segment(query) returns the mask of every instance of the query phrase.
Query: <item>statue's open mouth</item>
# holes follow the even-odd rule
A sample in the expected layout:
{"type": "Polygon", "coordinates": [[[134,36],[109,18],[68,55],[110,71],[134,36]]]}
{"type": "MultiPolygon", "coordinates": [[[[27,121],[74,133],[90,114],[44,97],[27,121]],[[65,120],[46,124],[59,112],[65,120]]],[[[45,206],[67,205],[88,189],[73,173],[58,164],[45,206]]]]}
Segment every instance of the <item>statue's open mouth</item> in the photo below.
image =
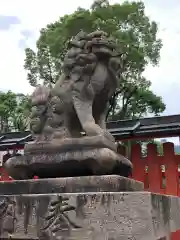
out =
{"type": "Polygon", "coordinates": [[[106,56],[112,57],[114,55],[115,51],[115,44],[112,43],[108,41],[101,38],[94,38],[91,43],[92,48],[92,52],[96,54],[97,56],[102,57],[108,57],[106,56]]]}

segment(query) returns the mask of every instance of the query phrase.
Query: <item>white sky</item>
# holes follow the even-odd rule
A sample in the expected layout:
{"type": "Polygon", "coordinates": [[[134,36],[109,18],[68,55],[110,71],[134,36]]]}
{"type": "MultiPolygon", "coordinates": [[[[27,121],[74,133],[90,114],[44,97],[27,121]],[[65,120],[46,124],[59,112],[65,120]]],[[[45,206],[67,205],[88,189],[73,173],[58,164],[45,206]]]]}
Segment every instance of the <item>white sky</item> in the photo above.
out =
{"type": "MultiPolygon", "coordinates": [[[[9,29],[1,31],[0,28],[0,90],[6,90],[11,89],[11,91],[28,93],[32,90],[26,79],[26,73],[23,68],[24,60],[24,49],[20,48],[20,44],[26,47],[34,47],[38,35],[39,29],[46,26],[46,24],[57,19],[65,14],[73,12],[78,7],[88,7],[92,4],[93,0],[68,0],[64,1],[56,0],[47,1],[37,0],[26,1],[20,0],[1,0],[0,15],[15,16],[19,18],[22,24],[14,25],[9,29]],[[26,38],[23,34],[23,31],[29,31],[33,33],[30,38],[26,38]]],[[[149,66],[146,70],[145,76],[152,82],[152,89],[158,94],[162,96],[167,106],[167,108],[164,114],[180,114],[180,105],[178,104],[180,87],[179,71],[180,57],[180,0],[144,0],[148,16],[159,23],[159,35],[163,41],[163,47],[161,53],[161,60],[159,66],[155,68],[149,66]]],[[[118,2],[122,2],[112,0],[111,3],[118,2]]]]}

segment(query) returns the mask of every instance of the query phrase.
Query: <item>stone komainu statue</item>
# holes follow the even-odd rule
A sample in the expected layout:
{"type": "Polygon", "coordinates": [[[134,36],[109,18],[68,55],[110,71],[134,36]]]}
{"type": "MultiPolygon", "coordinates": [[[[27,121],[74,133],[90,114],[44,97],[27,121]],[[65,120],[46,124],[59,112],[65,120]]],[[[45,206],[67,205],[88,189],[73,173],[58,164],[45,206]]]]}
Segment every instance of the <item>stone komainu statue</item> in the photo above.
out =
{"type": "MultiPolygon", "coordinates": [[[[130,161],[117,153],[116,146],[113,136],[106,130],[105,118],[109,100],[115,91],[118,83],[118,77],[121,72],[121,54],[117,52],[116,43],[109,39],[106,33],[99,31],[88,34],[81,31],[69,44],[69,49],[65,57],[61,76],[53,88],[42,86],[38,86],[32,95],[31,129],[35,141],[25,145],[24,153],[25,152],[23,165],[21,159],[21,173],[26,172],[22,176],[32,177],[34,175],[41,177],[59,177],[106,174],[118,174],[126,176],[131,172],[132,166],[130,161]]],[[[11,169],[11,176],[14,170],[11,166],[11,160],[6,164],[7,169],[11,169]]],[[[20,172],[16,172],[16,179],[20,172]]]]}
{"type": "Polygon", "coordinates": [[[80,32],[70,43],[71,48],[67,53],[64,60],[63,72],[60,78],[52,89],[39,85],[32,95],[32,102],[33,106],[32,111],[32,116],[31,127],[32,131],[38,140],[44,137],[50,139],[60,139],[66,137],[80,137],[81,132],[85,132],[87,136],[96,136],[100,134],[105,136],[110,139],[113,140],[112,136],[106,131],[105,119],[108,101],[114,92],[117,86],[117,73],[121,70],[120,65],[120,59],[117,55],[115,47],[115,43],[109,41],[106,34],[103,32],[94,32],[90,34],[85,34],[84,32],[80,32]]]}

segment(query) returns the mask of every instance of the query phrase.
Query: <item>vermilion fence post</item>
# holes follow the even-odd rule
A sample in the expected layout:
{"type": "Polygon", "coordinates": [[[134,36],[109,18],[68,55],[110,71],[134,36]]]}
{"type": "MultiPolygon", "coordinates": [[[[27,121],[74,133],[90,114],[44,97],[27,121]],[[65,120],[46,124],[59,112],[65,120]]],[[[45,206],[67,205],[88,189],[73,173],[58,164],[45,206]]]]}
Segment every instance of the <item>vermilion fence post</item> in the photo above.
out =
{"type": "Polygon", "coordinates": [[[178,191],[177,195],[180,196],[180,170],[179,172],[180,168],[179,170],[180,162],[180,155],[178,154],[179,155],[175,155],[175,158],[178,170],[178,191]]]}
{"type": "Polygon", "coordinates": [[[166,184],[166,189],[165,193],[169,195],[173,195],[177,196],[178,194],[178,165],[176,162],[176,160],[174,150],[174,144],[172,143],[164,143],[163,145],[164,153],[164,157],[163,161],[165,166],[165,170],[166,184]]]}
{"type": "MultiPolygon", "coordinates": [[[[176,195],[177,197],[178,193],[179,183],[178,164],[176,160],[177,159],[175,154],[174,151],[174,144],[172,143],[165,143],[163,144],[164,154],[164,161],[163,161],[166,167],[165,173],[166,179],[166,191],[165,193],[169,195],[176,195]]],[[[180,238],[180,231],[178,231],[176,232],[171,234],[171,240],[179,240],[180,238]]]]}
{"type": "Polygon", "coordinates": [[[139,144],[135,144],[132,146],[131,155],[131,160],[133,164],[133,167],[132,178],[136,180],[140,181],[144,183],[145,179],[145,160],[144,162],[141,156],[141,146],[139,144]]]}
{"type": "Polygon", "coordinates": [[[154,144],[148,144],[147,147],[147,156],[148,174],[149,184],[149,188],[148,190],[152,192],[159,193],[161,192],[161,179],[162,181],[161,167],[160,160],[157,151],[157,146],[154,144]]]}

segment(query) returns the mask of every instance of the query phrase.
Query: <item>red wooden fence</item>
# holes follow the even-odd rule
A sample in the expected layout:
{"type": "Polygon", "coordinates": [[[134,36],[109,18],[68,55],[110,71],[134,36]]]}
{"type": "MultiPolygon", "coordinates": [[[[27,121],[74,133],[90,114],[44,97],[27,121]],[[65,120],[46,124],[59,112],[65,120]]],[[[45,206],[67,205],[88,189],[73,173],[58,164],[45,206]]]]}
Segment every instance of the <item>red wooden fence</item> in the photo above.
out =
{"type": "MultiPolygon", "coordinates": [[[[131,155],[131,160],[133,164],[133,169],[132,178],[139,181],[144,182],[145,190],[157,193],[180,196],[180,155],[176,155],[174,151],[174,143],[163,143],[163,155],[159,155],[157,150],[157,146],[154,144],[147,144],[147,156],[145,157],[142,156],[141,147],[138,143],[132,146],[131,155]]],[[[172,234],[171,240],[180,240],[180,231],[172,234]]],[[[125,147],[119,147],[119,152],[127,156],[125,147]]]]}
{"type": "Polygon", "coordinates": [[[134,166],[133,171],[132,178],[143,182],[145,186],[145,190],[157,193],[173,195],[180,196],[180,187],[179,183],[180,173],[177,168],[180,166],[180,155],[176,155],[174,152],[174,143],[163,143],[163,151],[164,153],[161,157],[157,152],[157,148],[155,144],[148,144],[147,149],[147,157],[142,157],[140,145],[137,144],[133,145],[132,150],[131,157],[133,165],[134,166]]]}

